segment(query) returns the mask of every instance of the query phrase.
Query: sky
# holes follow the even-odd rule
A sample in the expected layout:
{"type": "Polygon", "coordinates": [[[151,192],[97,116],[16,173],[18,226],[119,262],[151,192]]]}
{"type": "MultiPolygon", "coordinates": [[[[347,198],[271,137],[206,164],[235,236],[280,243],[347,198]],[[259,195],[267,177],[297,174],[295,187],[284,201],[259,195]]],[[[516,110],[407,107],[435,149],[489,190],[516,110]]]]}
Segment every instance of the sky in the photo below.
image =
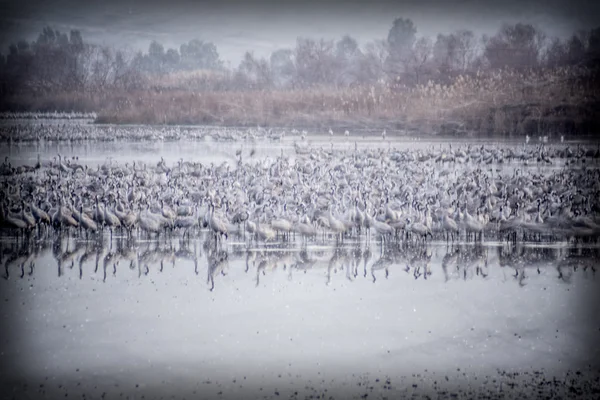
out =
{"type": "Polygon", "coordinates": [[[216,1],[196,0],[108,0],[91,2],[78,0],[0,0],[0,52],[6,53],[9,44],[20,39],[34,40],[45,25],[65,32],[78,28],[86,40],[125,49],[146,50],[151,40],[157,40],[167,47],[179,48],[180,44],[196,38],[215,43],[223,60],[236,67],[246,51],[253,51],[256,56],[267,56],[278,48],[293,47],[297,37],[336,39],[348,33],[363,45],[370,40],[386,38],[394,19],[398,17],[408,17],[414,21],[419,35],[435,37],[439,33],[446,33],[459,29],[470,29],[478,33],[494,34],[503,22],[523,22],[535,24],[552,36],[566,37],[578,30],[600,26],[600,2],[584,0],[514,0],[494,1],[480,0],[446,1],[440,0],[374,1],[312,0],[303,1],[279,0],[216,1]]]}

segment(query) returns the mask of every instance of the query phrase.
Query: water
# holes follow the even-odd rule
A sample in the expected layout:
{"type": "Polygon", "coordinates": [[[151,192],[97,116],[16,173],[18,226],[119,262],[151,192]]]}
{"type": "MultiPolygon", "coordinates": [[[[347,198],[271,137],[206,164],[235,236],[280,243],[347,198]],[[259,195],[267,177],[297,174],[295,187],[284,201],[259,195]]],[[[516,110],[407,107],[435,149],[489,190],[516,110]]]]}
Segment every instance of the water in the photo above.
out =
{"type": "MultiPolygon", "coordinates": [[[[384,141],[381,137],[380,133],[366,130],[346,137],[339,133],[332,137],[321,132],[310,131],[304,140],[297,134],[288,134],[277,140],[271,140],[266,137],[250,138],[233,142],[216,140],[206,133],[214,131],[208,128],[201,132],[205,135],[198,139],[183,138],[179,140],[94,141],[79,141],[57,140],[30,142],[18,142],[2,146],[0,157],[8,157],[13,166],[36,164],[38,154],[43,161],[52,161],[59,154],[66,158],[78,157],[78,163],[84,163],[91,167],[111,161],[122,163],[137,161],[154,163],[162,157],[167,164],[173,164],[182,159],[186,161],[219,164],[226,161],[234,166],[238,159],[234,152],[241,150],[244,161],[275,157],[283,154],[293,159],[295,155],[295,144],[303,148],[307,146],[326,149],[357,150],[362,151],[378,148],[400,150],[412,149],[417,150],[425,150],[433,146],[447,148],[451,146],[494,144],[508,145],[523,149],[525,145],[522,140],[503,140],[499,142],[487,139],[470,138],[466,139],[409,136],[399,133],[395,135],[390,133],[384,141]]],[[[215,127],[214,132],[231,132],[235,135],[242,135],[248,130],[244,128],[225,130],[215,127]]],[[[113,127],[109,125],[91,125],[81,129],[100,130],[113,127]]],[[[560,168],[564,165],[564,160],[558,160],[550,167],[544,164],[543,169],[560,168]]],[[[147,132],[161,132],[161,127],[152,128],[148,127],[147,132]]],[[[570,141],[571,146],[586,142],[570,141]]],[[[495,165],[495,167],[505,168],[508,164],[495,165]]],[[[141,129],[141,126],[132,126],[128,129],[141,129]]],[[[531,148],[537,144],[532,142],[528,147],[531,148]]],[[[557,145],[551,143],[545,147],[557,145]]]]}
{"type": "Polygon", "coordinates": [[[26,376],[31,384],[61,385],[72,396],[82,384],[89,394],[93,385],[116,395],[123,392],[155,393],[149,389],[157,382],[167,382],[162,388],[192,394],[193,389],[212,397],[222,391],[232,399],[252,388],[262,398],[261,388],[291,393],[309,384],[341,389],[340,383],[356,381],[361,376],[383,381],[419,373],[441,380],[446,374],[461,378],[457,368],[471,376],[497,376],[498,370],[519,371],[534,369],[561,376],[567,370],[598,368],[600,328],[598,303],[587,303],[600,288],[596,273],[599,248],[556,243],[550,245],[491,243],[480,244],[433,242],[426,245],[349,242],[338,246],[331,242],[257,244],[238,238],[219,246],[207,231],[197,238],[132,241],[122,238],[92,240],[59,238],[32,244],[17,244],[7,238],[2,244],[1,314],[11,329],[2,344],[2,359],[12,361],[11,374],[26,376]]]}
{"type": "MultiPolygon", "coordinates": [[[[594,395],[599,382],[590,385],[600,368],[600,303],[594,299],[600,288],[596,274],[600,252],[596,242],[571,241],[509,244],[502,241],[450,244],[444,241],[381,243],[374,237],[369,244],[364,237],[339,243],[320,236],[304,245],[300,239],[263,244],[233,234],[224,244],[216,244],[208,231],[184,240],[177,234],[167,239],[130,241],[116,234],[111,242],[108,234],[86,240],[85,234],[61,238],[55,235],[23,243],[4,231],[0,243],[0,312],[5,330],[0,341],[0,362],[11,367],[2,372],[2,396],[8,398],[107,397],[158,398],[176,393],[183,397],[228,398],[307,398],[393,397],[417,395],[472,397],[479,393],[520,398],[536,395],[551,396],[594,395]],[[577,384],[566,385],[565,374],[577,377],[577,384]]],[[[238,149],[244,161],[272,159],[282,154],[297,158],[294,144],[362,151],[375,148],[420,149],[486,141],[424,140],[409,137],[382,139],[378,136],[331,137],[309,133],[306,142],[290,135],[276,141],[263,138],[224,143],[210,139],[166,141],[107,141],[14,143],[1,149],[13,166],[35,164],[39,153],[44,163],[59,154],[92,168],[108,162],[156,164],[162,157],[169,166],[183,160],[236,166],[238,149]]],[[[566,165],[556,157],[552,165],[516,163],[491,164],[495,170],[530,168],[541,174],[566,165]]],[[[523,143],[501,143],[518,147],[523,143]]]]}

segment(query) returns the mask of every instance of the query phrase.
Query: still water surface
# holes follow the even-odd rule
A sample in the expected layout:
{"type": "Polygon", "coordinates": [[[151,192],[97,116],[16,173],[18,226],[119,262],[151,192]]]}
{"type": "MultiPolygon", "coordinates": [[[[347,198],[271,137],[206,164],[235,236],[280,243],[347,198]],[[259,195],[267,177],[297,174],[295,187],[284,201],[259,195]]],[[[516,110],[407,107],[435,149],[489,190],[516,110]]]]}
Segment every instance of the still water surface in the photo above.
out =
{"type": "MultiPolygon", "coordinates": [[[[513,371],[542,370],[557,377],[569,369],[600,369],[600,303],[595,300],[600,284],[596,275],[600,253],[597,246],[568,243],[527,243],[514,246],[496,242],[454,245],[435,241],[424,246],[390,243],[384,249],[380,243],[315,241],[304,247],[299,243],[257,244],[239,236],[217,246],[205,231],[198,237],[183,241],[179,238],[132,242],[122,238],[109,239],[57,238],[24,244],[3,236],[1,243],[0,316],[7,329],[0,345],[0,360],[11,367],[2,379],[26,379],[39,390],[35,394],[20,387],[17,397],[107,395],[114,398],[126,391],[157,398],[177,390],[192,398],[196,392],[221,398],[292,396],[300,388],[323,389],[357,384],[363,379],[398,382],[397,377],[427,374],[434,382],[496,375],[498,369],[513,371]]],[[[211,141],[42,143],[13,145],[2,149],[13,165],[34,164],[39,154],[44,161],[60,154],[92,167],[109,161],[155,163],[162,158],[170,165],[180,160],[236,164],[235,150],[241,149],[244,160],[275,157],[283,153],[293,158],[295,138],[224,143],[211,141]]],[[[308,138],[313,146],[345,149],[382,147],[411,148],[459,144],[455,141],[420,141],[416,137],[383,141],[379,138],[330,138],[325,136],[308,138]]],[[[498,168],[515,168],[515,163],[494,166],[498,168]]],[[[550,168],[561,168],[560,159],[550,168]]],[[[392,391],[391,397],[408,394],[392,391]]]]}
{"type": "Polygon", "coordinates": [[[447,245],[445,241],[418,245],[353,242],[336,245],[332,242],[258,244],[239,238],[218,246],[207,231],[198,238],[154,241],[128,241],[124,238],[84,240],[71,238],[20,244],[6,238],[2,243],[1,313],[3,321],[10,321],[10,333],[2,344],[2,358],[13,362],[12,374],[30,377],[34,382],[76,380],[84,385],[111,385],[114,394],[135,384],[147,388],[162,380],[173,388],[201,386],[235,399],[242,389],[265,387],[291,392],[308,382],[320,382],[323,377],[336,382],[365,373],[384,378],[427,371],[442,376],[458,368],[476,376],[503,370],[541,369],[558,374],[572,368],[600,367],[600,350],[590,344],[600,340],[600,305],[588,302],[600,288],[596,273],[600,249],[563,243],[510,245],[498,243],[447,245]]]}
{"type": "MultiPolygon", "coordinates": [[[[304,140],[296,136],[284,137],[280,140],[269,140],[265,138],[232,142],[220,142],[208,138],[199,140],[185,139],[174,141],[98,141],[66,142],[57,141],[51,142],[21,143],[3,146],[0,156],[9,158],[12,165],[35,164],[39,155],[43,161],[53,160],[59,154],[66,158],[77,157],[80,164],[87,164],[90,168],[111,161],[121,163],[140,161],[148,163],[157,163],[162,157],[169,166],[181,160],[193,162],[201,162],[206,164],[227,162],[234,166],[238,160],[236,150],[241,150],[244,162],[251,160],[257,161],[269,157],[273,158],[283,154],[293,160],[296,155],[295,144],[304,148],[310,146],[315,148],[364,151],[369,149],[378,148],[402,151],[408,149],[421,150],[437,147],[448,149],[450,145],[456,148],[463,145],[492,145],[496,143],[503,145],[526,146],[520,141],[495,141],[476,139],[437,138],[424,140],[423,138],[403,136],[383,140],[378,135],[370,135],[345,138],[339,136],[332,138],[325,135],[316,135],[304,140]]],[[[552,166],[532,164],[531,168],[561,168],[564,163],[557,158],[552,166]]],[[[517,163],[494,165],[503,168],[512,168],[517,163]]]]}

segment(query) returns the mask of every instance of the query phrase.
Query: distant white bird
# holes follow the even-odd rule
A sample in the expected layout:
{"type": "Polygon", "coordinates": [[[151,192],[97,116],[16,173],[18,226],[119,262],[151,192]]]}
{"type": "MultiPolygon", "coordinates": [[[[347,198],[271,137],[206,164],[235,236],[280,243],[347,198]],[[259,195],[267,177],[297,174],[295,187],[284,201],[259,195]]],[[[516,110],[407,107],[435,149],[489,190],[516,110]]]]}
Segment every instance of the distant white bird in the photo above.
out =
{"type": "Polygon", "coordinates": [[[525,140],[525,141],[527,145],[530,141],[530,136],[528,135],[526,135],[525,140]]]}
{"type": "Polygon", "coordinates": [[[382,133],[382,139],[385,140],[386,136],[386,130],[384,129],[382,133]]]}
{"type": "Polygon", "coordinates": [[[344,135],[345,137],[349,137],[349,131],[347,130],[345,130],[344,135]]]}
{"type": "Polygon", "coordinates": [[[561,135],[560,139],[562,144],[563,142],[564,144],[564,135],[561,135]]]}
{"type": "Polygon", "coordinates": [[[332,136],[333,136],[333,132],[331,128],[329,130],[329,135],[332,136]]]}

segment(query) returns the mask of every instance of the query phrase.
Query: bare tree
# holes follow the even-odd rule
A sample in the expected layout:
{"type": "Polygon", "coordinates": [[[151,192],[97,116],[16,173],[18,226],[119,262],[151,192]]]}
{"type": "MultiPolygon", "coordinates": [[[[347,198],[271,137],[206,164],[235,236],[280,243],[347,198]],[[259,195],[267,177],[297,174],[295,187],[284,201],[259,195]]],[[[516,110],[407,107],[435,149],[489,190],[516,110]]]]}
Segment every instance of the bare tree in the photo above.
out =
{"type": "Polygon", "coordinates": [[[388,34],[387,40],[389,53],[386,63],[386,71],[392,78],[396,79],[401,76],[406,74],[409,70],[409,65],[412,61],[411,59],[413,46],[416,40],[416,34],[417,30],[412,20],[405,18],[397,18],[394,22],[388,34]]]}
{"type": "Polygon", "coordinates": [[[94,46],[92,55],[91,72],[92,72],[91,79],[92,88],[97,91],[104,91],[111,83],[110,78],[114,77],[114,69],[115,63],[114,55],[110,48],[103,46],[94,46]]]}
{"type": "Polygon", "coordinates": [[[551,40],[549,45],[544,53],[544,64],[548,67],[552,68],[562,66],[567,63],[567,52],[566,45],[559,38],[555,37],[551,39],[551,40]]]}
{"type": "Polygon", "coordinates": [[[147,65],[148,71],[154,73],[158,75],[163,75],[165,72],[164,66],[165,52],[163,45],[156,41],[152,41],[149,46],[147,58],[147,65]]]}
{"type": "Polygon", "coordinates": [[[395,56],[400,56],[404,53],[408,53],[412,48],[416,40],[417,29],[411,19],[407,18],[397,18],[393,23],[393,25],[388,34],[387,40],[389,47],[390,55],[395,56]]]}
{"type": "Polygon", "coordinates": [[[116,88],[125,89],[138,89],[142,87],[144,83],[144,81],[140,67],[141,60],[143,59],[143,55],[140,53],[135,53],[130,49],[121,49],[116,51],[114,65],[114,75],[113,84],[116,88]]]}
{"type": "Polygon", "coordinates": [[[448,76],[454,69],[457,56],[457,45],[455,36],[452,34],[448,35],[438,34],[436,41],[433,48],[433,61],[441,75],[448,76]]]}
{"type": "Polygon", "coordinates": [[[178,70],[180,67],[180,57],[179,52],[175,49],[169,48],[166,52],[164,56],[164,66],[166,73],[171,73],[178,70]]]}
{"type": "Polygon", "coordinates": [[[600,27],[590,30],[587,43],[587,53],[586,60],[588,64],[592,65],[596,65],[600,64],[600,27]]]}
{"type": "Polygon", "coordinates": [[[414,76],[416,84],[420,84],[424,75],[428,70],[428,65],[427,65],[431,58],[433,46],[432,41],[427,37],[422,37],[417,39],[412,49],[411,50],[407,65],[410,71],[414,76]]]}
{"type": "Polygon", "coordinates": [[[194,39],[181,45],[180,49],[181,67],[186,70],[207,69],[222,69],[223,65],[216,47],[212,42],[205,42],[198,39],[194,39]]]}
{"type": "Polygon", "coordinates": [[[383,79],[385,76],[385,64],[389,54],[389,49],[387,41],[383,40],[376,40],[366,44],[365,49],[366,62],[368,69],[369,76],[370,76],[375,80],[383,79]]]}
{"type": "Polygon", "coordinates": [[[496,35],[490,38],[484,38],[485,46],[484,53],[492,68],[497,68],[508,67],[517,69],[537,67],[539,65],[541,50],[543,48],[546,38],[545,33],[532,25],[528,24],[517,23],[513,25],[504,24],[496,35]]]}
{"type": "Polygon", "coordinates": [[[477,56],[477,42],[474,33],[468,30],[460,30],[447,35],[439,34],[433,47],[433,51],[432,62],[442,78],[451,78],[459,73],[463,73],[473,69],[473,65],[477,56]]]}
{"type": "Polygon", "coordinates": [[[272,76],[269,63],[264,58],[258,59],[250,52],[246,52],[243,60],[242,60],[238,69],[240,73],[244,76],[246,81],[252,89],[263,89],[272,85],[272,76]]]}
{"type": "Polygon", "coordinates": [[[584,62],[585,56],[586,51],[584,43],[581,37],[582,36],[574,35],[566,42],[566,60],[567,64],[572,65],[580,64],[584,62]]]}
{"type": "Polygon", "coordinates": [[[474,61],[477,56],[477,41],[475,36],[473,32],[469,30],[460,30],[455,33],[455,35],[457,38],[457,53],[459,64],[458,66],[460,71],[464,72],[470,70],[474,61]]]}
{"type": "Polygon", "coordinates": [[[361,51],[356,40],[348,35],[344,35],[336,44],[336,48],[335,52],[336,60],[334,67],[337,72],[335,83],[338,85],[345,86],[349,86],[360,82],[361,76],[361,69],[364,56],[361,51]]]}
{"type": "Polygon", "coordinates": [[[336,60],[333,48],[333,41],[322,39],[318,41],[307,38],[298,38],[295,50],[296,72],[296,82],[302,86],[308,86],[314,84],[321,84],[334,82],[335,77],[335,70],[336,60]]]}
{"type": "Polygon", "coordinates": [[[273,82],[276,86],[285,87],[289,85],[293,82],[295,74],[294,55],[291,49],[280,49],[273,52],[270,57],[270,66],[273,82]]]}

